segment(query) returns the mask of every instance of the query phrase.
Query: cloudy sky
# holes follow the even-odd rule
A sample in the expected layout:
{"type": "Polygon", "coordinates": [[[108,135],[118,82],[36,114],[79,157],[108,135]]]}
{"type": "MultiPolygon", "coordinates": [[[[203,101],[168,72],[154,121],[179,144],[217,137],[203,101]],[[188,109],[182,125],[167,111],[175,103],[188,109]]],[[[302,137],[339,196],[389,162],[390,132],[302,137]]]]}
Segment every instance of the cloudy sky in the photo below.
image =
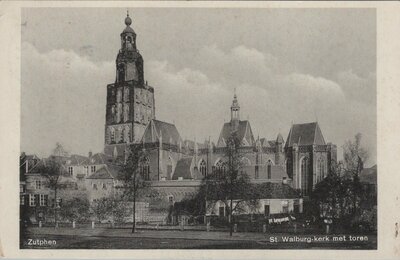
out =
{"type": "MultiPolygon", "coordinates": [[[[257,136],[274,139],[280,131],[286,138],[292,123],[302,123],[318,121],[326,140],[338,145],[340,157],[343,143],[361,131],[364,144],[370,151],[371,157],[368,165],[376,163],[376,17],[374,9],[234,9],[138,8],[129,10],[133,21],[132,27],[137,32],[137,45],[145,61],[145,78],[155,89],[157,119],[175,123],[184,139],[195,139],[200,142],[209,137],[216,141],[223,123],[231,118],[229,110],[235,87],[241,108],[241,118],[250,120],[253,132],[257,136]]],[[[103,150],[106,94],[106,85],[115,81],[115,60],[120,44],[120,34],[124,28],[126,9],[112,8],[35,8],[22,10],[21,79],[22,86],[21,97],[21,150],[46,157],[58,141],[71,153],[86,154],[90,151],[99,152],[103,150]]]]}

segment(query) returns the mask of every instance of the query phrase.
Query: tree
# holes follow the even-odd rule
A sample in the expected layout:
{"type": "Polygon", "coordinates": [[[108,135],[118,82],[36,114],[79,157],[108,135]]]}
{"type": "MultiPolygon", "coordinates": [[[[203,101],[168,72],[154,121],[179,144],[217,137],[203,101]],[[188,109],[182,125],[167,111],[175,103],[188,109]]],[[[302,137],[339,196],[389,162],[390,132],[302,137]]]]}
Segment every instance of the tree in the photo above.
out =
{"type": "Polygon", "coordinates": [[[133,217],[132,233],[136,232],[135,231],[136,225],[136,204],[137,200],[145,195],[150,189],[150,183],[147,179],[141,166],[142,166],[145,160],[147,154],[143,148],[143,150],[138,147],[133,148],[135,149],[129,149],[127,152],[127,156],[126,160],[122,163],[122,167],[120,179],[122,184],[118,187],[122,192],[122,199],[133,203],[133,209],[132,213],[133,217]]]}
{"type": "Polygon", "coordinates": [[[53,207],[54,213],[55,227],[57,227],[57,210],[59,206],[57,195],[57,193],[60,187],[60,181],[62,177],[62,176],[66,174],[65,169],[62,164],[61,160],[57,159],[57,157],[51,157],[48,159],[44,159],[40,165],[38,167],[38,171],[46,180],[48,188],[54,192],[54,202],[53,207]]]}
{"type": "Polygon", "coordinates": [[[55,147],[52,152],[52,155],[56,156],[67,157],[69,154],[64,148],[61,143],[57,142],[55,147]]]}
{"type": "Polygon", "coordinates": [[[346,170],[353,173],[354,174],[358,174],[361,169],[362,171],[363,165],[368,159],[369,157],[369,152],[361,145],[362,135],[361,133],[357,133],[354,138],[354,141],[350,140],[347,140],[343,146],[343,152],[344,166],[346,170]]]}
{"type": "Polygon", "coordinates": [[[363,169],[365,163],[369,157],[369,153],[366,148],[363,147],[361,143],[362,139],[362,134],[358,132],[355,136],[353,141],[351,140],[346,141],[343,147],[343,154],[346,174],[352,177],[352,180],[349,194],[352,198],[352,215],[360,214],[359,210],[359,206],[364,198],[366,198],[363,193],[363,188],[360,182],[359,175],[363,169]]]}
{"type": "Polygon", "coordinates": [[[244,212],[249,207],[254,209],[257,205],[258,201],[252,192],[252,184],[250,183],[250,179],[246,172],[242,170],[243,166],[243,153],[241,147],[241,141],[237,136],[237,132],[232,132],[227,141],[222,166],[217,168],[203,180],[201,191],[206,195],[205,200],[211,202],[207,207],[213,207],[216,202],[220,201],[224,203],[228,219],[230,230],[230,236],[232,236],[233,230],[233,213],[237,213],[244,212]]]}
{"type": "Polygon", "coordinates": [[[88,220],[89,218],[89,210],[90,204],[87,198],[83,197],[74,197],[63,201],[62,206],[60,209],[60,217],[71,222],[74,221],[83,222],[88,220]]]}
{"type": "Polygon", "coordinates": [[[90,206],[90,210],[91,212],[95,217],[99,223],[100,223],[105,220],[112,214],[113,206],[112,199],[108,198],[101,198],[94,201],[92,202],[90,206]]]}
{"type": "Polygon", "coordinates": [[[328,175],[325,179],[316,185],[311,195],[311,199],[314,205],[319,208],[319,217],[335,218],[340,222],[346,225],[350,222],[349,219],[355,219],[360,212],[359,211],[361,202],[366,198],[364,190],[360,182],[359,175],[363,167],[364,162],[368,159],[368,151],[361,146],[361,139],[362,135],[359,133],[355,136],[354,141],[348,140],[343,147],[344,155],[343,153],[344,161],[345,162],[341,163],[332,162],[332,165],[328,175]]]}

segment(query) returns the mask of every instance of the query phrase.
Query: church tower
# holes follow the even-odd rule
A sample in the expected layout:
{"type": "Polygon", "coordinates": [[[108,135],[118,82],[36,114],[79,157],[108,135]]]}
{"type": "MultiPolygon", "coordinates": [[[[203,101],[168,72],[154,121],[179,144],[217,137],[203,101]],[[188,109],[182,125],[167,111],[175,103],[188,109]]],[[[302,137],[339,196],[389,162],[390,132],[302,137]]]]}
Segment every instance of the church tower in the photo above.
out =
{"type": "Polygon", "coordinates": [[[146,126],[151,120],[155,118],[154,93],[154,89],[144,81],[143,59],[137,48],[135,31],[131,28],[132,20],[128,13],[125,19],[125,28],[120,35],[121,43],[121,47],[117,55],[116,62],[116,75],[115,82],[107,85],[106,119],[105,128],[105,144],[104,153],[116,157],[123,156],[128,144],[140,142],[146,126]]]}

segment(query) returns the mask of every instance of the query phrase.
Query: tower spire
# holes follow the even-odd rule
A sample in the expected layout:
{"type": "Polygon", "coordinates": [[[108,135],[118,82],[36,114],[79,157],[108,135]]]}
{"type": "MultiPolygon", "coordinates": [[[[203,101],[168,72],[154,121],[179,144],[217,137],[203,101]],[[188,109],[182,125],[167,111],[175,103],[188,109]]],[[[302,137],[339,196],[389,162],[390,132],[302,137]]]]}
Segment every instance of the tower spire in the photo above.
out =
{"type": "Polygon", "coordinates": [[[236,90],[235,90],[233,99],[231,107],[231,121],[240,120],[240,116],[239,114],[240,108],[236,93],[236,90]]]}

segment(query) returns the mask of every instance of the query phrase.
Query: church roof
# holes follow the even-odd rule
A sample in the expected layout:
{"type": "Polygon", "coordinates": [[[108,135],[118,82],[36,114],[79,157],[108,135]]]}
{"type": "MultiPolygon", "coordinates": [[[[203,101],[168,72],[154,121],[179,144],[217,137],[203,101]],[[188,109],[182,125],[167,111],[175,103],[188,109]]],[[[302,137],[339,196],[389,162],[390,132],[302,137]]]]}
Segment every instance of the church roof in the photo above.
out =
{"type": "Polygon", "coordinates": [[[285,147],[292,147],[294,143],[296,143],[300,146],[313,145],[324,145],[326,144],[323,136],[319,126],[317,122],[311,122],[313,123],[298,124],[294,124],[291,128],[286,142],[285,147]]]}
{"type": "MultiPolygon", "coordinates": [[[[249,121],[245,120],[243,121],[239,121],[237,128],[237,136],[242,143],[244,142],[245,143],[250,146],[254,144],[255,140],[253,135],[249,121]]],[[[218,146],[225,146],[226,141],[234,130],[234,128],[231,121],[227,123],[224,123],[218,140],[218,146]]]]}
{"type": "Polygon", "coordinates": [[[280,144],[284,143],[284,141],[283,136],[279,133],[276,140],[276,143],[280,143],[280,144]]]}
{"type": "Polygon", "coordinates": [[[266,138],[262,138],[261,137],[260,142],[263,147],[271,147],[271,148],[275,147],[275,140],[267,140],[266,138]]]}
{"type": "Polygon", "coordinates": [[[146,128],[142,138],[142,142],[146,143],[150,143],[159,142],[161,137],[163,143],[167,143],[177,145],[182,142],[182,139],[175,125],[154,119],[150,121],[150,122],[146,128]]]}
{"type": "Polygon", "coordinates": [[[193,158],[191,157],[187,157],[189,158],[183,158],[178,161],[176,165],[174,173],[172,179],[174,180],[178,180],[180,176],[183,179],[192,179],[191,172],[191,166],[193,158]]]}

